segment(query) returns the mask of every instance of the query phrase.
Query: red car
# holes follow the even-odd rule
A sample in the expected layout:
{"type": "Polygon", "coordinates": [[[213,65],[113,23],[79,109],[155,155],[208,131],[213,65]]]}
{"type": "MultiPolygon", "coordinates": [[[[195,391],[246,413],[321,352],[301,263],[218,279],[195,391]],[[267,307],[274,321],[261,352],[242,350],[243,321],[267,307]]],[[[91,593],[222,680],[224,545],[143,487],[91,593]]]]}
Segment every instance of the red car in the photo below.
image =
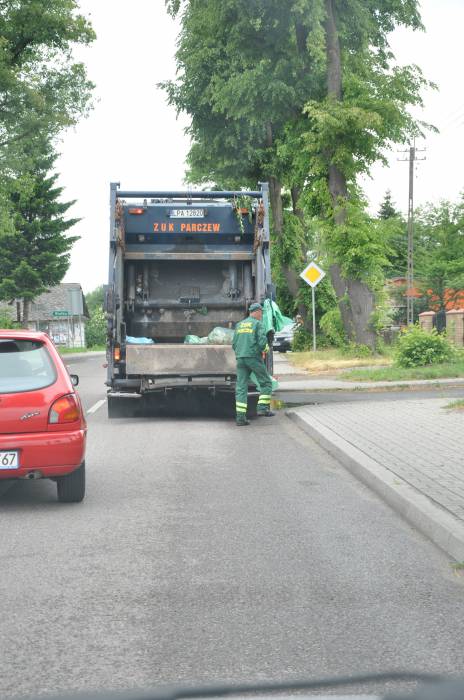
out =
{"type": "Polygon", "coordinates": [[[53,343],[45,333],[19,330],[0,330],[0,479],[26,479],[49,478],[57,482],[57,495],[60,502],[81,502],[85,494],[85,467],[86,423],[80,399],[74,388],[78,381],[77,376],[69,374],[53,343]]]}

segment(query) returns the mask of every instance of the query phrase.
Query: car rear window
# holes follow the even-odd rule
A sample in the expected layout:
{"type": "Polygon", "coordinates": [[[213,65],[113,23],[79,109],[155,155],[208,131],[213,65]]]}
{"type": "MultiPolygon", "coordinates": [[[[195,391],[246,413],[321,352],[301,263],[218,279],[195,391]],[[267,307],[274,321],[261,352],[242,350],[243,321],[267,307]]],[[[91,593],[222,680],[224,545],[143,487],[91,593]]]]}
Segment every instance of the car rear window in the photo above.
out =
{"type": "Polygon", "coordinates": [[[50,385],[56,381],[57,377],[56,369],[44,344],[39,341],[18,339],[10,339],[0,338],[0,393],[9,393],[22,392],[41,389],[50,385]]]}

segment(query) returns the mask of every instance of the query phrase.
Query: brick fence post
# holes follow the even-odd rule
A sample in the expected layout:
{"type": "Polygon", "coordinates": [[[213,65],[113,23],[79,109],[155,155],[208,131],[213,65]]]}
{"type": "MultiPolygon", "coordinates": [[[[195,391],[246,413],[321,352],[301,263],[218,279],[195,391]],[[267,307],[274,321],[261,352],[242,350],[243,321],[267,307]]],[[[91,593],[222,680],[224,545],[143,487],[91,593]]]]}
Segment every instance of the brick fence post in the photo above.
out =
{"type": "Polygon", "coordinates": [[[448,337],[451,342],[458,347],[464,347],[464,309],[456,309],[446,312],[446,328],[448,337]]]}
{"type": "Polygon", "coordinates": [[[435,316],[435,311],[427,311],[419,314],[419,322],[420,326],[423,330],[427,332],[431,332],[433,328],[433,323],[435,316]]]}

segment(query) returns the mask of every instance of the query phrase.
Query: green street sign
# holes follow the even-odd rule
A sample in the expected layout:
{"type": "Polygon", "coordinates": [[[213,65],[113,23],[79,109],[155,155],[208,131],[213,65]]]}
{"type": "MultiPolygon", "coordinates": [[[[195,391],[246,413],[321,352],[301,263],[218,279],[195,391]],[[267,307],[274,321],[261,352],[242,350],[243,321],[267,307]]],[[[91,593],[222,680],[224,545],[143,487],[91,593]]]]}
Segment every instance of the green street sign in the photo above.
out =
{"type": "Polygon", "coordinates": [[[66,310],[56,310],[58,311],[53,311],[52,314],[55,317],[67,317],[69,316],[69,312],[66,310]]]}

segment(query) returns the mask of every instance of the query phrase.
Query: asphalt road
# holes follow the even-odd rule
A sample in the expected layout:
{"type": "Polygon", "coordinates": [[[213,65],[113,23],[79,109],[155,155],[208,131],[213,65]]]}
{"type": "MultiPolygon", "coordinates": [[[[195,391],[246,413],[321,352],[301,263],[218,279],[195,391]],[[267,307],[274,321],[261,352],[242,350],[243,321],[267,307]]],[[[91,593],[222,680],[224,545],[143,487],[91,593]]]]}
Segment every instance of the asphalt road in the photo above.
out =
{"type": "MultiPolygon", "coordinates": [[[[83,505],[57,504],[53,482],[20,482],[0,496],[0,698],[74,690],[137,688],[172,682],[246,681],[363,672],[396,668],[464,674],[464,578],[454,572],[446,557],[402,520],[291,423],[282,412],[275,419],[256,419],[249,428],[236,428],[233,422],[205,416],[107,420],[104,405],[89,414],[88,493],[83,505]]],[[[87,411],[104,398],[102,357],[69,362],[81,378],[80,390],[87,411]]]]}

